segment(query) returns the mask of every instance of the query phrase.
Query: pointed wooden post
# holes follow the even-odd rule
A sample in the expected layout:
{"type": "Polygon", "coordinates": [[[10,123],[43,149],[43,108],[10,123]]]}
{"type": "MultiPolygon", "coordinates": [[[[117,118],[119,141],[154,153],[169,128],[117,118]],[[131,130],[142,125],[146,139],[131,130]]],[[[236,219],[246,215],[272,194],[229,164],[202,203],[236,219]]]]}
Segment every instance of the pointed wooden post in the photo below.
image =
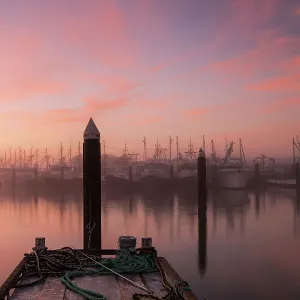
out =
{"type": "Polygon", "coordinates": [[[207,256],[206,252],[207,246],[207,217],[206,213],[207,209],[207,193],[206,170],[206,161],[205,154],[202,147],[199,152],[197,163],[198,169],[198,228],[198,262],[200,275],[203,276],[206,270],[206,264],[207,256]]]}
{"type": "Polygon", "coordinates": [[[84,140],[83,147],[83,186],[84,208],[84,250],[101,250],[101,156],[100,133],[91,117],[83,135],[84,140]]]}

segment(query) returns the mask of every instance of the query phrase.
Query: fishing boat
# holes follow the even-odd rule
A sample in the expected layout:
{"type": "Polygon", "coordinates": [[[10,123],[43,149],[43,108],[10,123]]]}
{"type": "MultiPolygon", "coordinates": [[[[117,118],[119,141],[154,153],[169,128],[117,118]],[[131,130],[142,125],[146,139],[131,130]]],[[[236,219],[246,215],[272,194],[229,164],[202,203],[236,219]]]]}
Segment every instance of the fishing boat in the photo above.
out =
{"type": "Polygon", "coordinates": [[[140,177],[141,178],[140,182],[143,188],[151,190],[166,188],[170,186],[171,182],[171,166],[170,161],[171,160],[167,159],[166,153],[167,149],[163,147],[157,142],[155,146],[155,150],[152,158],[145,162],[144,166],[144,170],[141,172],[140,177]]]}
{"type": "Polygon", "coordinates": [[[216,180],[218,187],[223,188],[236,189],[245,188],[251,175],[251,174],[246,168],[246,162],[243,149],[242,143],[240,138],[240,157],[236,158],[232,157],[233,148],[234,142],[230,142],[229,146],[227,149],[225,157],[222,163],[217,166],[216,175],[216,180]]]}
{"type": "Polygon", "coordinates": [[[185,156],[181,163],[179,172],[177,173],[178,185],[179,188],[196,188],[197,178],[197,153],[194,149],[194,147],[190,138],[190,141],[188,145],[188,151],[184,152],[185,156]]]}

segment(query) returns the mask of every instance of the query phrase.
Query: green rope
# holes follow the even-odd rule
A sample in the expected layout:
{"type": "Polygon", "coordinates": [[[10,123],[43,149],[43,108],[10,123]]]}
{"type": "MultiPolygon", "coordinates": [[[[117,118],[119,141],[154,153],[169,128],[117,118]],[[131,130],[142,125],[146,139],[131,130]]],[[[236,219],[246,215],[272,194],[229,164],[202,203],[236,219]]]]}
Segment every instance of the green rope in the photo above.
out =
{"type": "MultiPolygon", "coordinates": [[[[157,271],[157,269],[154,255],[147,253],[132,254],[127,251],[120,251],[115,258],[98,258],[98,259],[93,256],[93,258],[103,265],[118,273],[133,273],[152,272],[157,271]]],[[[91,300],[106,300],[106,297],[101,293],[97,293],[83,288],[74,283],[73,280],[74,278],[79,277],[90,275],[99,274],[103,275],[106,274],[113,274],[103,267],[95,263],[94,263],[83,266],[85,268],[90,267],[94,269],[83,269],[74,271],[70,271],[66,272],[64,276],[61,277],[61,282],[70,290],[82,296],[86,299],[91,300]]]]}

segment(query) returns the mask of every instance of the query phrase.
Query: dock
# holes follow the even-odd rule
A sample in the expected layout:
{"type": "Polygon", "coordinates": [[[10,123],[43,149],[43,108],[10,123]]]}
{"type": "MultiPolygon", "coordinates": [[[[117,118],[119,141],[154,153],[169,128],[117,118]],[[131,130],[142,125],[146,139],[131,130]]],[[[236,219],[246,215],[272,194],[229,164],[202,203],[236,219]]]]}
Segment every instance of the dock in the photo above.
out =
{"type": "MultiPolygon", "coordinates": [[[[30,253],[25,254],[22,260],[0,288],[0,300],[49,300],[53,299],[60,300],[113,300],[120,299],[148,300],[173,299],[196,300],[197,298],[186,281],[181,278],[164,257],[158,256],[157,250],[153,247],[151,237],[144,237],[141,241],[141,247],[137,249],[137,239],[132,236],[120,236],[118,240],[118,249],[103,249],[101,234],[101,155],[100,132],[91,118],[84,132],[83,159],[83,249],[75,249],[71,247],[64,247],[60,249],[49,250],[46,246],[46,239],[42,237],[35,238],[35,245],[30,253]]],[[[206,211],[206,167],[204,151],[200,149],[198,160],[198,191],[200,210],[206,211]]],[[[202,231],[206,231],[206,215],[200,214],[203,225],[202,231]]],[[[207,248],[201,246],[205,258],[207,248]]]]}
{"type": "Polygon", "coordinates": [[[156,263],[151,265],[151,259],[155,257],[156,250],[152,247],[147,249],[136,249],[137,251],[127,256],[121,251],[122,255],[120,265],[123,269],[124,273],[118,274],[113,270],[109,271],[102,267],[98,267],[90,263],[95,260],[106,265],[114,265],[118,256],[118,250],[103,249],[96,254],[85,254],[83,250],[73,250],[69,248],[63,248],[59,250],[42,250],[38,251],[34,250],[31,254],[27,254],[5,282],[0,289],[0,299],[21,300],[44,300],[49,299],[74,300],[91,299],[89,300],[105,299],[109,300],[144,299],[197,299],[186,282],[185,283],[164,257],[156,257],[156,263]],[[64,270],[62,268],[63,260],[69,267],[64,270]],[[110,258],[104,258],[103,254],[110,255],[110,258]],[[32,282],[37,283],[27,286],[25,285],[32,282]],[[142,265],[143,260],[149,264],[142,265]],[[36,257],[39,257],[39,263],[37,263],[36,257]],[[15,285],[20,287],[14,289],[15,285]],[[75,264],[76,260],[80,264],[75,264]]]}

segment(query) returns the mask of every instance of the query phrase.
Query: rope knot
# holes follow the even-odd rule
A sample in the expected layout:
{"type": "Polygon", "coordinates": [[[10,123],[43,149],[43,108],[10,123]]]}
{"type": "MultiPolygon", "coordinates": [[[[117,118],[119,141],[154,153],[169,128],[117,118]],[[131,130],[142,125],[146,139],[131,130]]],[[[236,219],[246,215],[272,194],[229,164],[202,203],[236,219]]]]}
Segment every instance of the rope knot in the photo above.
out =
{"type": "Polygon", "coordinates": [[[186,291],[191,291],[191,288],[190,288],[188,283],[185,281],[181,280],[177,280],[175,283],[175,292],[177,296],[181,299],[185,299],[183,297],[183,293],[186,291]]]}

